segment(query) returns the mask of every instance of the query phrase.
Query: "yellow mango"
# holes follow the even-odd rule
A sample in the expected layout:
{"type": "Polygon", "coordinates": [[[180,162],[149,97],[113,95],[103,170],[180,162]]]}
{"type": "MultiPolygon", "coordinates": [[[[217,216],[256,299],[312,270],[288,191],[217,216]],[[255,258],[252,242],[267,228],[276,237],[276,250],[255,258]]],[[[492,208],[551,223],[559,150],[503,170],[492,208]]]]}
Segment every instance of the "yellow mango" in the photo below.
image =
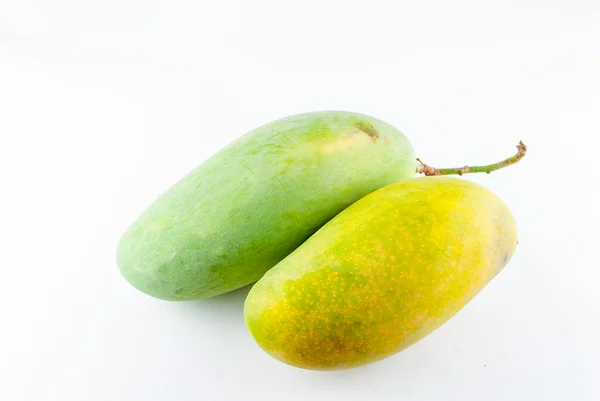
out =
{"type": "Polygon", "coordinates": [[[254,285],[247,298],[244,310],[247,327],[261,348],[280,361],[301,368],[319,370],[344,369],[368,364],[390,356],[419,341],[442,325],[472,300],[509,261],[514,254],[517,242],[517,230],[515,221],[507,206],[490,190],[462,178],[436,177],[418,177],[387,186],[362,198],[327,223],[304,243],[269,271],[254,285]]]}

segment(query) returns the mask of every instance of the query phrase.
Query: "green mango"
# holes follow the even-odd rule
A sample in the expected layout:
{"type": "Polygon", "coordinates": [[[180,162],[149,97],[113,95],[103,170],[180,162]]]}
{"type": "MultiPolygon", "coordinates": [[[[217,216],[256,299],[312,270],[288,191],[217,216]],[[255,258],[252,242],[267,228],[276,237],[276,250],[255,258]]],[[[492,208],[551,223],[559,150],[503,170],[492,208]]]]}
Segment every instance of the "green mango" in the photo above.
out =
{"type": "Polygon", "coordinates": [[[361,199],[339,214],[266,274],[252,288],[245,302],[244,313],[247,327],[256,341],[268,354],[287,364],[305,369],[322,370],[344,369],[369,364],[395,354],[422,339],[443,324],[474,298],[511,259],[517,244],[516,223],[507,206],[493,193],[481,186],[460,178],[436,177],[420,177],[401,181],[378,190],[361,199]]]}
{"type": "Polygon", "coordinates": [[[355,113],[335,111],[322,111],[289,116],[257,128],[227,146],[189,173],[156,200],[133,222],[120,239],[117,249],[117,263],[121,273],[132,286],[149,295],[163,300],[190,300],[211,297],[251,284],[301,244],[325,223],[349,205],[369,193],[388,184],[413,176],[417,170],[413,147],[405,135],[389,124],[372,117],[355,113]]]}

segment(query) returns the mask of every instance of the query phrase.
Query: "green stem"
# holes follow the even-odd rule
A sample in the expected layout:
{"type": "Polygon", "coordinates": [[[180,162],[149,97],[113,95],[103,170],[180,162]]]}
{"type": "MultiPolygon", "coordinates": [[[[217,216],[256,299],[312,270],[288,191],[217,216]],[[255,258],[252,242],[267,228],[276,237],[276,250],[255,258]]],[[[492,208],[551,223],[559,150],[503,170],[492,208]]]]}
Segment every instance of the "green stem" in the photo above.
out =
{"type": "Polygon", "coordinates": [[[417,167],[417,173],[423,174],[427,176],[452,175],[456,174],[461,175],[469,173],[486,173],[488,174],[492,172],[517,163],[525,156],[527,149],[526,145],[521,140],[517,146],[518,151],[515,155],[497,163],[483,166],[468,166],[453,168],[444,168],[440,169],[432,167],[424,163],[419,159],[416,160],[420,163],[417,167]]]}

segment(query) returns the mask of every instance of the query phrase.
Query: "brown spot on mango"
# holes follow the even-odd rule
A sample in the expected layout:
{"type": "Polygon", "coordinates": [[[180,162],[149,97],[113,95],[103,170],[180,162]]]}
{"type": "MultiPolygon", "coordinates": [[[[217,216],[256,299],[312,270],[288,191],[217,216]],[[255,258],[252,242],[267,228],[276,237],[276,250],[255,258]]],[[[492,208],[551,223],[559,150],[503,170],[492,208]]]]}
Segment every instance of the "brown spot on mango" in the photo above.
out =
{"type": "Polygon", "coordinates": [[[365,121],[359,121],[355,124],[358,129],[366,134],[374,141],[378,140],[382,138],[382,134],[369,122],[365,121]]]}

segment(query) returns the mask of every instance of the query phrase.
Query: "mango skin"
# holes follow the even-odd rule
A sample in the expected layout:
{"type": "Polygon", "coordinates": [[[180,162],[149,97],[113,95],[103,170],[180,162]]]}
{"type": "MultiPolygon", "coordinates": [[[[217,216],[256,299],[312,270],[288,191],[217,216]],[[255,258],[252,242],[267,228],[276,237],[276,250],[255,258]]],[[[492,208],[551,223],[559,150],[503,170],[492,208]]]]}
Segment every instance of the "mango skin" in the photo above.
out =
{"type": "Polygon", "coordinates": [[[517,244],[516,223],[507,206],[495,195],[483,187],[463,179],[442,177],[422,177],[410,179],[385,187],[363,198],[339,214],[256,283],[248,295],[244,310],[246,325],[259,346],[276,359],[296,367],[315,370],[337,370],[369,364],[395,354],[422,339],[443,324],[465,306],[511,259],[517,244]]]}
{"type": "Polygon", "coordinates": [[[393,182],[413,176],[417,170],[413,148],[404,134],[385,122],[362,114],[339,111],[320,111],[290,116],[270,123],[251,131],[214,155],[184,177],[150,205],[124,233],[117,246],[117,263],[122,274],[133,286],[147,294],[160,299],[177,301],[207,298],[231,291],[254,282],[302,243],[320,227],[342,210],[368,193],[393,182]]]}

